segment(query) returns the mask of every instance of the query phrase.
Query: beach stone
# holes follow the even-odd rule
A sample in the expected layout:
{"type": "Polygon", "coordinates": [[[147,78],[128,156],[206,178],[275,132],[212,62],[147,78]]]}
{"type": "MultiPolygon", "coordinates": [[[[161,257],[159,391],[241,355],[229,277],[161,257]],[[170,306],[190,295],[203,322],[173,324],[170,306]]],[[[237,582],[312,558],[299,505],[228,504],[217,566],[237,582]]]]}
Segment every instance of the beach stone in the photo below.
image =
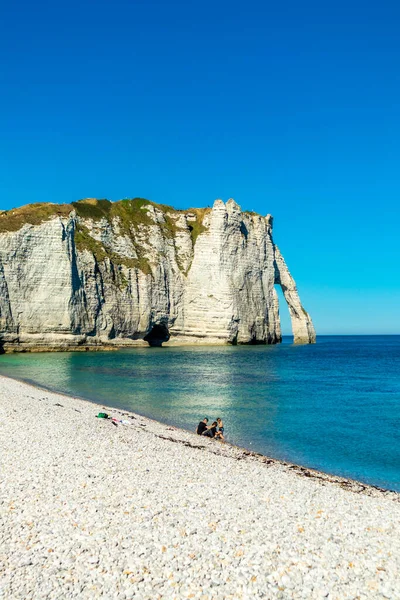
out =
{"type": "MultiPolygon", "coordinates": [[[[301,476],[279,461],[264,462],[262,457],[247,455],[228,444],[220,445],[176,428],[167,432],[174,442],[167,439],[165,425],[139,417],[120,429],[94,418],[100,408],[91,403],[51,393],[45,393],[31,386],[0,377],[0,512],[2,521],[0,553],[1,589],[5,600],[76,598],[90,600],[97,597],[178,600],[182,598],[229,599],[260,598],[289,600],[326,598],[357,599],[397,598],[400,575],[400,495],[346,482],[347,490],[324,474],[301,476]],[[199,474],[213,473],[219,488],[199,483],[199,474]],[[58,404],[62,404],[67,416],[60,421],[58,404]]],[[[127,412],[107,408],[118,419],[127,412]]]]}

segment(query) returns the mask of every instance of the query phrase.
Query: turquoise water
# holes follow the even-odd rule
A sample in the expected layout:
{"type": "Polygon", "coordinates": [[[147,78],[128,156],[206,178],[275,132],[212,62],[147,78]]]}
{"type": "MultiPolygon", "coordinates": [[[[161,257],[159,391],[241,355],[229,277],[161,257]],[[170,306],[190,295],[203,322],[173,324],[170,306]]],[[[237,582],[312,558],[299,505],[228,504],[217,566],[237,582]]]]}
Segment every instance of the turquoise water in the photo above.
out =
{"type": "Polygon", "coordinates": [[[206,415],[211,419],[221,416],[225,423],[227,439],[231,442],[274,457],[400,491],[400,336],[321,336],[316,345],[293,346],[287,338],[282,345],[268,346],[144,348],[102,353],[57,353],[0,355],[0,373],[115,407],[130,409],[144,415],[189,429],[194,429],[200,419],[206,415]]]}

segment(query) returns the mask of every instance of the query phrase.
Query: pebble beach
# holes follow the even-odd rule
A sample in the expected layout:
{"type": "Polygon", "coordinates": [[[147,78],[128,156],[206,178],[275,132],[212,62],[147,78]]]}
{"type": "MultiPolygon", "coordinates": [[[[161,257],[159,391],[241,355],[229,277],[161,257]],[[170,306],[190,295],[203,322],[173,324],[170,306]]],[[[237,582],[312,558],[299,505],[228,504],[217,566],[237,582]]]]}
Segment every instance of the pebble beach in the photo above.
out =
{"type": "Polygon", "coordinates": [[[40,389],[0,376],[0,599],[108,598],[113,599],[275,599],[400,599],[400,495],[279,461],[224,443],[212,440],[131,413],[40,389]],[[116,424],[95,417],[101,411],[125,422],[116,424]]]}

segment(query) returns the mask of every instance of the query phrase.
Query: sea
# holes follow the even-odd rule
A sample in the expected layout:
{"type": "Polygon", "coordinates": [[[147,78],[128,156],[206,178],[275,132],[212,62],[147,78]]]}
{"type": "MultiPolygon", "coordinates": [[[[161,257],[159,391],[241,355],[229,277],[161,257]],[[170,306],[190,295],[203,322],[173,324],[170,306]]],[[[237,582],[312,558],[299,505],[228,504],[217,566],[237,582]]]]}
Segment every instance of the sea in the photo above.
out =
{"type": "MultiPolygon", "coordinates": [[[[265,455],[400,492],[400,336],[319,336],[315,345],[293,345],[291,337],[284,337],[282,344],[271,346],[195,346],[123,349],[113,352],[88,352],[7,354],[0,356],[0,373],[14,378],[112,407],[129,410],[157,420],[193,431],[201,419],[223,418],[227,441],[265,455]]],[[[93,417],[98,413],[98,407],[93,406],[93,417]]],[[[61,411],[60,418],[66,418],[61,411]]]]}

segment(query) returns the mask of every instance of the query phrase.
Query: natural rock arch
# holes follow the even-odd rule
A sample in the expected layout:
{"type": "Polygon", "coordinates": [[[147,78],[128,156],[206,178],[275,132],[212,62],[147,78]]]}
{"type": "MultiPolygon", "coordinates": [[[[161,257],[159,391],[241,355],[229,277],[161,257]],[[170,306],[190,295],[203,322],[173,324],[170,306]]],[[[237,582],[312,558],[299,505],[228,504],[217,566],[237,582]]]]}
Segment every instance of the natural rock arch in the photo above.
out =
{"type": "MultiPolygon", "coordinates": [[[[315,343],[316,339],[316,333],[310,316],[302,306],[295,281],[291,275],[283,258],[278,247],[274,245],[275,257],[275,284],[279,284],[282,290],[284,296],[287,303],[291,320],[294,342],[299,344],[308,343],[315,343]]],[[[276,294],[276,302],[278,298],[276,294]]]]}

